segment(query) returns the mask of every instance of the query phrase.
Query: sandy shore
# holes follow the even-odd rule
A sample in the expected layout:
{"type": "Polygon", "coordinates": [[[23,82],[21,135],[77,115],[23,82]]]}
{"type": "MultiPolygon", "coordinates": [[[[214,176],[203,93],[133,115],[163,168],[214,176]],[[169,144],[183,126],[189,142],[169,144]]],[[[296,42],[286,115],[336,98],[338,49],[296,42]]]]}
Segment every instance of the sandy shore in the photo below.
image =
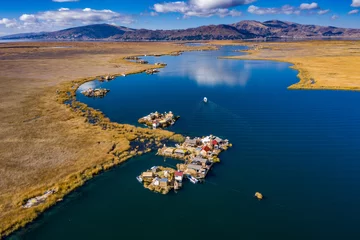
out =
{"type": "MultiPolygon", "coordinates": [[[[92,125],[86,122],[86,117],[61,103],[61,92],[72,87],[75,82],[79,83],[88,81],[99,75],[128,73],[142,71],[153,66],[131,63],[124,60],[125,56],[136,55],[167,54],[171,52],[183,50],[193,50],[194,48],[172,43],[120,43],[53,42],[49,43],[0,43],[0,69],[1,75],[0,86],[2,90],[0,98],[0,165],[0,238],[24,225],[37,217],[40,213],[60,199],[66,194],[82,184],[94,175],[137,154],[130,150],[130,141],[136,138],[150,138],[158,140],[175,136],[171,132],[138,128],[132,126],[112,123],[102,116],[102,122],[108,126],[105,131],[101,125],[92,125]],[[27,209],[21,207],[28,198],[43,194],[47,189],[57,189],[56,193],[50,196],[44,204],[27,209]]],[[[90,109],[93,115],[102,114],[90,109]]]]}
{"type": "Polygon", "coordinates": [[[292,68],[298,70],[300,82],[288,87],[291,89],[327,89],[350,90],[360,90],[360,41],[322,41],[285,42],[261,42],[257,43],[253,42],[217,41],[211,43],[226,45],[244,45],[250,47],[249,54],[243,56],[227,57],[233,59],[269,60],[287,62],[294,64],[292,68]]]}

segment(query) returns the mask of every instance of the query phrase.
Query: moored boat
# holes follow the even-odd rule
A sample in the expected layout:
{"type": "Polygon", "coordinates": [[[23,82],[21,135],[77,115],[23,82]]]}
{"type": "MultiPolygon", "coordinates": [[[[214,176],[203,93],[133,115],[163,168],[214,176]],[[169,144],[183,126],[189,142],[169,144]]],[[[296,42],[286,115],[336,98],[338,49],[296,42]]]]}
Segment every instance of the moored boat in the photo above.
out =
{"type": "Polygon", "coordinates": [[[136,178],[141,184],[143,181],[143,180],[141,176],[137,176],[136,178]]]}
{"type": "Polygon", "coordinates": [[[195,184],[199,182],[199,180],[194,177],[190,175],[187,175],[188,179],[194,184],[195,184]]]}

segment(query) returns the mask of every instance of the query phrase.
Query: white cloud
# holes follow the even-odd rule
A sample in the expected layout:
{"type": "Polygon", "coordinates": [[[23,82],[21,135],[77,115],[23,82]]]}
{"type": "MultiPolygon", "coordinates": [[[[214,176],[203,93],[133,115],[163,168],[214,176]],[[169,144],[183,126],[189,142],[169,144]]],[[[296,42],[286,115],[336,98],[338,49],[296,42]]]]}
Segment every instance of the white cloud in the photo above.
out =
{"type": "Polygon", "coordinates": [[[250,4],[256,1],[257,0],[190,0],[191,5],[197,6],[197,7],[205,9],[225,8],[235,7],[238,6],[243,5],[250,4]]]}
{"type": "Polygon", "coordinates": [[[322,10],[319,5],[315,2],[311,3],[302,3],[299,7],[295,7],[290,5],[285,5],[281,7],[260,7],[252,5],[248,7],[248,12],[254,14],[260,15],[273,14],[300,15],[302,12],[315,13],[314,10],[319,9],[318,14],[321,15],[328,13],[331,10],[322,10]]]}
{"type": "Polygon", "coordinates": [[[68,2],[77,2],[80,0],[51,0],[54,2],[61,2],[59,3],[68,2]]]}
{"type": "Polygon", "coordinates": [[[0,21],[0,25],[4,25],[9,28],[15,28],[35,31],[38,30],[52,30],[65,27],[69,27],[83,24],[106,23],[111,23],[118,22],[124,24],[129,24],[133,22],[132,17],[115,12],[107,9],[103,10],[96,10],[89,8],[81,9],[77,9],[71,10],[67,8],[61,8],[56,11],[51,11],[41,12],[34,14],[24,14],[20,16],[18,20],[13,18],[12,20],[5,18],[0,21]]]}
{"type": "Polygon", "coordinates": [[[359,10],[358,9],[354,9],[354,10],[348,12],[349,15],[351,15],[359,13],[359,10]]]}
{"type": "Polygon", "coordinates": [[[340,17],[337,15],[332,15],[331,19],[334,20],[336,20],[340,17]]]}
{"type": "Polygon", "coordinates": [[[329,11],[330,13],[330,9],[326,9],[328,10],[319,10],[318,13],[319,15],[323,15],[328,13],[329,11]]]}
{"type": "Polygon", "coordinates": [[[247,4],[257,1],[255,0],[191,0],[188,2],[182,1],[172,2],[158,3],[154,5],[153,9],[158,13],[171,13],[169,12],[179,13],[184,15],[184,17],[190,17],[194,16],[199,17],[208,17],[216,15],[221,17],[230,16],[240,16],[241,12],[234,9],[229,9],[229,8],[247,4]]]}
{"type": "Polygon", "coordinates": [[[14,28],[18,26],[16,19],[12,19],[4,18],[2,19],[0,19],[0,25],[3,25],[8,28],[14,28]]]}
{"type": "Polygon", "coordinates": [[[313,2],[314,3],[303,3],[300,5],[300,9],[303,10],[307,10],[318,9],[319,7],[317,3],[313,2]]]}
{"type": "Polygon", "coordinates": [[[360,7],[360,0],[352,0],[352,2],[351,6],[354,7],[360,7]]]}
{"type": "Polygon", "coordinates": [[[249,5],[248,12],[250,13],[258,15],[275,14],[284,14],[288,15],[295,14],[297,15],[300,14],[300,10],[299,10],[296,8],[289,5],[285,5],[279,8],[264,8],[251,5],[250,7],[249,5]]]}
{"type": "Polygon", "coordinates": [[[154,16],[152,17],[157,16],[158,16],[158,13],[156,12],[150,12],[150,16],[154,16]]]}

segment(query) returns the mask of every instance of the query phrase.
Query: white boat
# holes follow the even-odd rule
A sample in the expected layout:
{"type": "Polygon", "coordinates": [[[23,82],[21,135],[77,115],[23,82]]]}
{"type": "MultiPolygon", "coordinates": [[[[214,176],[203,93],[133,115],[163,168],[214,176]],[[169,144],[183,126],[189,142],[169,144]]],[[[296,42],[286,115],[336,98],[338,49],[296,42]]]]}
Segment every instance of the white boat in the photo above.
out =
{"type": "Polygon", "coordinates": [[[206,102],[207,104],[208,100],[205,96],[203,100],[205,104],[206,102]]]}
{"type": "Polygon", "coordinates": [[[188,179],[193,183],[195,184],[198,183],[199,180],[194,177],[190,175],[188,175],[188,179]]]}
{"type": "Polygon", "coordinates": [[[141,184],[143,181],[143,180],[141,176],[137,176],[136,178],[141,184]]]}

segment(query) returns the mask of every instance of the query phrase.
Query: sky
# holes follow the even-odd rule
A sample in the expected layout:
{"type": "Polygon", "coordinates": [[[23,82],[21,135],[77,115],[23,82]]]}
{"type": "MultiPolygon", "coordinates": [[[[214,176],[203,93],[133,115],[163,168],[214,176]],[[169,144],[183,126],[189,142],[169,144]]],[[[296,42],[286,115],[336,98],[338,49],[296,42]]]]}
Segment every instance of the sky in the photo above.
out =
{"type": "Polygon", "coordinates": [[[5,35],[26,32],[54,31],[66,28],[91,24],[106,23],[124,26],[132,28],[161,29],[180,29],[213,24],[227,24],[234,23],[244,20],[250,20],[265,21],[274,19],[299,23],[341,27],[360,28],[360,0],[318,0],[314,1],[298,0],[165,0],[44,0],[0,0],[0,35],[5,35]]]}

